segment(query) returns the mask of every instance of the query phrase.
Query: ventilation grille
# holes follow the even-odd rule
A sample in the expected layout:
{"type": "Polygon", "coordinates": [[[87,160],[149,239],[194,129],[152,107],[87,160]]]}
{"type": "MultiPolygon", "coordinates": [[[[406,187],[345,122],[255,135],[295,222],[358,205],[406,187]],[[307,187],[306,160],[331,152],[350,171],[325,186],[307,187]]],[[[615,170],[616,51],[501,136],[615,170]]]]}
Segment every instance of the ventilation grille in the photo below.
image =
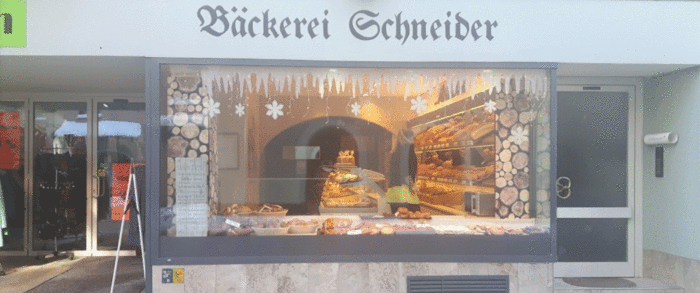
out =
{"type": "Polygon", "coordinates": [[[509,293],[509,276],[505,275],[501,276],[489,275],[484,276],[409,276],[407,279],[407,293],[433,293],[454,292],[475,293],[479,292],[498,293],[509,293]]]}

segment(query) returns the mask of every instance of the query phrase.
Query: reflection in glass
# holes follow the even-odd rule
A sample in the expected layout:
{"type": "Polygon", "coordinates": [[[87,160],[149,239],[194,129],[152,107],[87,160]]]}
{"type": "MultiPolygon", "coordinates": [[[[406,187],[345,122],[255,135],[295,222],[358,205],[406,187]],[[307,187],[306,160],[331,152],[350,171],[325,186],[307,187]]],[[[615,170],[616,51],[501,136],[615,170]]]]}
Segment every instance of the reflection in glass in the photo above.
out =
{"type": "Polygon", "coordinates": [[[86,184],[86,168],[87,104],[79,102],[40,102],[34,104],[34,129],[32,130],[34,175],[33,186],[33,249],[39,251],[86,250],[86,184]]]}
{"type": "MultiPolygon", "coordinates": [[[[124,195],[128,182],[128,175],[132,171],[136,172],[137,183],[142,211],[144,207],[145,182],[144,177],[144,158],[145,146],[143,138],[144,129],[145,103],[132,103],[125,101],[106,103],[98,103],[97,166],[98,170],[97,219],[97,245],[99,250],[116,250],[121,220],[122,210],[117,207],[115,197],[124,195]]],[[[137,247],[139,243],[136,217],[132,210],[122,238],[122,249],[129,249],[137,247]]]]}
{"type": "Polygon", "coordinates": [[[25,231],[24,212],[25,197],[24,182],[24,157],[25,152],[24,139],[24,130],[26,126],[25,107],[23,102],[10,102],[2,101],[0,105],[0,250],[6,251],[11,250],[24,250],[24,235],[25,231]]]}
{"type": "Polygon", "coordinates": [[[516,69],[491,70],[475,69],[334,68],[217,66],[174,66],[165,66],[161,86],[161,135],[161,235],[174,237],[294,234],[303,231],[310,235],[421,233],[477,235],[526,235],[546,232],[549,224],[549,88],[548,72],[544,70],[516,69]],[[312,226],[320,229],[293,229],[293,226],[312,226]],[[313,151],[313,155],[301,154],[296,150],[313,151]]]}

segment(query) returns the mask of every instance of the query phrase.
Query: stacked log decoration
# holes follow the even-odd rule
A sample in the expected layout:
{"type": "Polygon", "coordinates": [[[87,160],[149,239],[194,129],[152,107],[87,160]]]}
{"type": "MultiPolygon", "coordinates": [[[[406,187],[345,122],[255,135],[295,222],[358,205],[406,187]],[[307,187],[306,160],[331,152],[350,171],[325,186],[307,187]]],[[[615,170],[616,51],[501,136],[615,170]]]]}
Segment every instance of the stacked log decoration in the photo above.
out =
{"type": "MultiPolygon", "coordinates": [[[[175,187],[176,174],[175,157],[202,157],[208,160],[216,155],[216,146],[212,146],[211,142],[214,137],[212,133],[213,115],[207,115],[206,110],[208,104],[213,102],[199,76],[169,76],[166,80],[167,105],[166,112],[168,120],[173,122],[168,132],[170,136],[167,141],[167,169],[168,179],[166,179],[167,187],[167,206],[172,207],[175,203],[177,191],[175,187]]],[[[208,182],[209,186],[208,204],[212,214],[216,212],[218,204],[217,188],[215,188],[218,170],[214,168],[209,168],[208,182]]]]}
{"type": "Polygon", "coordinates": [[[533,127],[535,131],[533,135],[536,141],[535,150],[537,157],[537,166],[535,172],[536,180],[534,180],[536,196],[536,218],[544,220],[548,222],[550,217],[551,202],[550,201],[550,172],[551,168],[550,153],[550,124],[549,112],[543,109],[549,109],[549,98],[544,98],[540,107],[543,111],[539,111],[533,127]]]}
{"type": "MultiPolygon", "coordinates": [[[[492,90],[491,97],[496,104],[496,150],[495,176],[496,218],[505,219],[527,219],[531,218],[530,207],[530,143],[529,136],[533,114],[530,101],[531,93],[525,91],[525,77],[521,81],[520,91],[511,90],[509,94],[505,92],[506,86],[506,79],[501,80],[500,91],[492,90]]],[[[510,89],[516,89],[515,78],[508,79],[510,89]]]]}

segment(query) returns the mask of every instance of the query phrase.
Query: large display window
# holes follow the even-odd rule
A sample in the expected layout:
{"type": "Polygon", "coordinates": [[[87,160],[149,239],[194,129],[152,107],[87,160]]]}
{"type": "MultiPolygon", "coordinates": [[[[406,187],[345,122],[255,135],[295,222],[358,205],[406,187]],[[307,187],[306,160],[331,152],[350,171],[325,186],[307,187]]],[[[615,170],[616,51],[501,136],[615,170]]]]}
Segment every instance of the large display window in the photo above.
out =
{"type": "Polygon", "coordinates": [[[205,262],[265,262],[402,260],[429,261],[466,260],[519,261],[553,261],[552,181],[553,167],[552,107],[555,65],[549,64],[494,66],[459,64],[401,64],[278,62],[273,66],[238,62],[152,62],[152,67],[158,74],[149,85],[149,110],[152,122],[149,173],[150,179],[159,181],[147,193],[160,218],[151,227],[157,261],[198,257],[205,262]]]}

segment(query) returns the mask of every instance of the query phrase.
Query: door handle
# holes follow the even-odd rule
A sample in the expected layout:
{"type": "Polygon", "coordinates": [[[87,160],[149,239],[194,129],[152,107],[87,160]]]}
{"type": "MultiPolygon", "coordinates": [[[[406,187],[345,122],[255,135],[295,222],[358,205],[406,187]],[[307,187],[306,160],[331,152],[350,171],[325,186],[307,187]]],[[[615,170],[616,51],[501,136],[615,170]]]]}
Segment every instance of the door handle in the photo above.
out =
{"type": "Polygon", "coordinates": [[[104,196],[106,191],[106,186],[104,186],[104,182],[102,178],[106,177],[106,170],[104,169],[99,169],[93,177],[95,177],[97,181],[97,195],[93,198],[98,198],[104,196]]]}
{"type": "Polygon", "coordinates": [[[557,186],[557,197],[561,198],[562,199],[568,199],[571,195],[571,179],[567,177],[563,176],[558,178],[557,178],[556,182],[557,186]]]}

